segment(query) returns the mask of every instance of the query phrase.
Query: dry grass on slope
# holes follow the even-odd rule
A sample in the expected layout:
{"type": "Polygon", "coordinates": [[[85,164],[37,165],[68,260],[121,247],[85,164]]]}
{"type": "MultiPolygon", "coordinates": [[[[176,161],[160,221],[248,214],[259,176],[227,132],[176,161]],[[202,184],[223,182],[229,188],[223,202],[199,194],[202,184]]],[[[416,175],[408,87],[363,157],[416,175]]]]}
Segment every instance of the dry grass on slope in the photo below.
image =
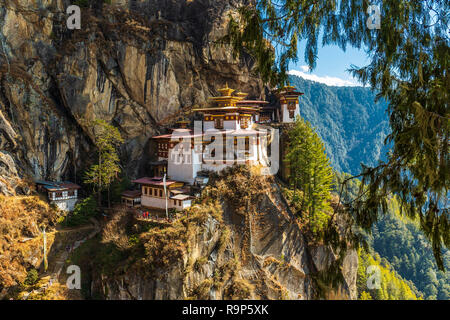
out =
{"type": "Polygon", "coordinates": [[[233,167],[227,168],[218,175],[217,174],[212,176],[210,185],[202,192],[202,196],[211,197],[215,199],[225,200],[232,205],[236,213],[244,213],[249,211],[249,206],[254,205],[256,199],[259,195],[272,192],[271,182],[273,184],[273,177],[259,174],[255,168],[250,168],[246,166],[237,166],[233,167]]]}
{"type": "MultiPolygon", "coordinates": [[[[18,196],[10,197],[0,196],[0,291],[4,288],[16,285],[24,281],[28,269],[39,264],[42,259],[42,242],[39,227],[53,225],[58,217],[57,211],[52,208],[44,201],[36,196],[18,196]]],[[[52,239],[48,239],[48,246],[52,239]]]]}

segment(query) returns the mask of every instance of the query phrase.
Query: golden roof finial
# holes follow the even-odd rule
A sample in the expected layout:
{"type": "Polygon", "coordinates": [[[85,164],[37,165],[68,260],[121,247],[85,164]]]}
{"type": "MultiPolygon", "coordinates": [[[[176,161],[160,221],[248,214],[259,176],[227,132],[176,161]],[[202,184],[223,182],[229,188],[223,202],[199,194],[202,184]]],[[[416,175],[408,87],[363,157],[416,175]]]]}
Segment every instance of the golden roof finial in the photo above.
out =
{"type": "Polygon", "coordinates": [[[295,88],[295,86],[290,85],[290,82],[288,77],[286,85],[283,89],[289,92],[293,91],[295,88]]]}
{"type": "Polygon", "coordinates": [[[217,90],[220,92],[222,96],[231,96],[232,92],[236,91],[235,90],[228,87],[228,83],[226,81],[226,87],[219,89],[217,90]]]}

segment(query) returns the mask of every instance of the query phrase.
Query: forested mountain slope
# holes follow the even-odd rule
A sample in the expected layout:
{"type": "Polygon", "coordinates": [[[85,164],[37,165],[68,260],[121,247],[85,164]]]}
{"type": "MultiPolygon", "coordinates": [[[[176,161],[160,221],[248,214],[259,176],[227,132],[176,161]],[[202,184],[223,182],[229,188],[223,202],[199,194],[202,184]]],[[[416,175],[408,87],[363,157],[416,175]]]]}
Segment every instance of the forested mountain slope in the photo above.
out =
{"type": "Polygon", "coordinates": [[[431,299],[450,300],[450,274],[448,271],[450,267],[450,252],[446,250],[443,257],[447,272],[443,272],[438,270],[432,251],[430,244],[419,230],[416,224],[405,219],[400,219],[398,215],[386,215],[381,219],[373,229],[373,233],[369,240],[371,247],[383,257],[387,259],[395,270],[405,279],[413,281],[417,289],[424,294],[424,299],[431,299]]]}
{"type": "Polygon", "coordinates": [[[360,171],[360,163],[372,164],[385,155],[387,149],[383,143],[385,138],[389,132],[389,125],[386,110],[387,105],[385,101],[374,102],[375,94],[369,88],[357,87],[332,87],[319,83],[303,79],[297,76],[290,75],[290,84],[295,86],[299,91],[305,94],[299,98],[300,112],[301,116],[312,124],[325,143],[327,152],[334,168],[338,171],[356,174],[360,171]]]}
{"type": "MultiPolygon", "coordinates": [[[[388,202],[388,212],[380,216],[378,222],[373,226],[371,234],[366,237],[369,248],[369,254],[361,252],[359,263],[370,265],[373,261],[382,267],[382,274],[386,274],[391,269],[401,276],[414,292],[416,296],[426,299],[450,300],[450,250],[444,250],[442,257],[447,272],[440,271],[436,264],[429,241],[425,238],[416,221],[412,221],[401,214],[399,203],[396,198],[390,198],[388,202]]],[[[374,292],[367,291],[365,298],[389,298],[393,296],[399,297],[411,297],[410,292],[403,292],[398,284],[382,287],[386,290],[374,292]]],[[[351,181],[347,186],[343,201],[347,202],[356,196],[360,181],[356,179],[351,181]]],[[[360,264],[358,274],[358,294],[366,291],[365,282],[367,275],[360,264]]],[[[350,175],[336,173],[337,179],[341,181],[350,175]]]]}
{"type": "MultiPolygon", "coordinates": [[[[374,102],[376,93],[371,92],[369,88],[357,87],[332,87],[291,75],[289,82],[304,94],[299,100],[301,115],[313,125],[325,143],[328,155],[336,171],[356,174],[360,173],[360,163],[375,165],[378,159],[383,158],[388,148],[384,144],[384,140],[389,131],[388,117],[385,111],[387,106],[386,101],[374,102]]],[[[425,299],[450,299],[450,273],[439,271],[435,262],[430,245],[415,223],[400,217],[397,202],[391,201],[391,214],[383,216],[373,228],[373,233],[369,238],[369,244],[403,279],[412,281],[425,299]]],[[[450,252],[447,251],[443,256],[447,271],[450,267],[450,252]]]]}

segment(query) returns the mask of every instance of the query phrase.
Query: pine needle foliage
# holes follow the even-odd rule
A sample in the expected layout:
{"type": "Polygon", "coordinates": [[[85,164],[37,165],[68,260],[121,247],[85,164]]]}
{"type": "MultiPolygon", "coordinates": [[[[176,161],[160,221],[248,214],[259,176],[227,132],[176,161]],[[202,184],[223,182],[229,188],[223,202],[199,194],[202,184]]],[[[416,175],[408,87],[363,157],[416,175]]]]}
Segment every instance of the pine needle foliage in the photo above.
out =
{"type": "Polygon", "coordinates": [[[123,140],[118,129],[112,125],[101,119],[97,119],[92,122],[92,125],[94,133],[94,142],[98,149],[98,163],[91,166],[89,170],[85,173],[85,177],[84,182],[87,184],[91,184],[96,187],[98,196],[98,206],[101,207],[101,192],[107,188],[109,193],[109,188],[112,183],[117,177],[119,172],[121,171],[120,166],[120,161],[117,149],[122,144],[123,140]]]}
{"type": "Polygon", "coordinates": [[[289,144],[286,159],[290,170],[289,179],[294,191],[293,201],[299,202],[299,216],[308,215],[311,229],[316,234],[326,226],[329,217],[328,213],[332,211],[329,203],[333,181],[333,174],[330,162],[325,152],[325,147],[319,136],[314,131],[310,124],[298,116],[294,124],[289,131],[289,144]]]}

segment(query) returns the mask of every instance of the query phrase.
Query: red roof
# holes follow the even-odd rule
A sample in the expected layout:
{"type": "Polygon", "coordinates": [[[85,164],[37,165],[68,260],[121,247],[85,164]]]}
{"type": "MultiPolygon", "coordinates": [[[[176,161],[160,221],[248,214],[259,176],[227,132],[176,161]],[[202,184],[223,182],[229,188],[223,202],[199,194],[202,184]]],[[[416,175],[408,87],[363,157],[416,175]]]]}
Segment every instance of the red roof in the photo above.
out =
{"type": "Polygon", "coordinates": [[[154,136],[151,138],[155,139],[170,138],[171,138],[171,134],[166,134],[164,135],[154,136]]]}
{"type": "Polygon", "coordinates": [[[70,182],[63,182],[59,185],[61,186],[68,189],[79,189],[82,188],[78,185],[74,183],[70,182]]]}
{"type": "Polygon", "coordinates": [[[142,191],[136,190],[127,190],[123,192],[122,193],[121,195],[125,197],[134,198],[140,197],[142,193],[140,192],[142,191]]]}
{"type": "MultiPolygon", "coordinates": [[[[134,183],[149,185],[163,186],[164,184],[164,183],[161,177],[155,177],[151,178],[147,177],[145,177],[135,180],[131,181],[134,183]]],[[[166,186],[168,186],[172,184],[177,182],[178,181],[168,179],[167,181],[166,179],[166,186]]]]}
{"type": "Polygon", "coordinates": [[[41,185],[47,190],[50,191],[63,191],[68,190],[79,189],[82,188],[78,185],[74,183],[67,181],[60,182],[50,181],[36,181],[36,184],[41,185]]]}

